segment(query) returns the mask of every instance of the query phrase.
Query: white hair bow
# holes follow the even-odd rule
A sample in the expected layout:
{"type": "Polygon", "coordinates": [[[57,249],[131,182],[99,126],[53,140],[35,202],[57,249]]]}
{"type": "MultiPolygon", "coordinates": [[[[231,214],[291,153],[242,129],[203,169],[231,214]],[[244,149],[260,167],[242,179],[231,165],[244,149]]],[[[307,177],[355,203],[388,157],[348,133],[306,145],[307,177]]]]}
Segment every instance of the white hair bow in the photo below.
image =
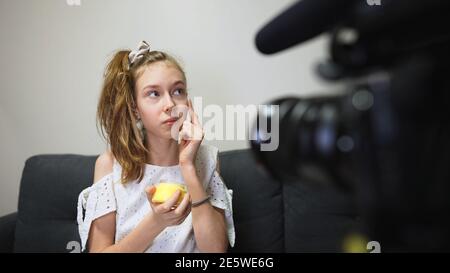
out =
{"type": "Polygon", "coordinates": [[[148,52],[150,52],[150,48],[149,44],[145,41],[141,41],[138,46],[136,50],[131,51],[129,54],[129,67],[131,67],[136,61],[140,59],[148,52]]]}

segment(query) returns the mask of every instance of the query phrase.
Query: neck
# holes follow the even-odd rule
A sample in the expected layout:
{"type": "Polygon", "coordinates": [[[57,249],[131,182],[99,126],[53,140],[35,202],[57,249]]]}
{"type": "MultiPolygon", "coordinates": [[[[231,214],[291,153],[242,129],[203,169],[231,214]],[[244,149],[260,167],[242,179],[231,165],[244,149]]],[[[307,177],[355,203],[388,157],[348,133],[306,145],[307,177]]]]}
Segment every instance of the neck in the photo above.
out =
{"type": "Polygon", "coordinates": [[[178,149],[178,144],[175,140],[171,139],[164,139],[158,138],[154,136],[148,136],[147,147],[149,151],[149,158],[150,160],[149,164],[160,166],[171,166],[179,164],[178,149]]]}

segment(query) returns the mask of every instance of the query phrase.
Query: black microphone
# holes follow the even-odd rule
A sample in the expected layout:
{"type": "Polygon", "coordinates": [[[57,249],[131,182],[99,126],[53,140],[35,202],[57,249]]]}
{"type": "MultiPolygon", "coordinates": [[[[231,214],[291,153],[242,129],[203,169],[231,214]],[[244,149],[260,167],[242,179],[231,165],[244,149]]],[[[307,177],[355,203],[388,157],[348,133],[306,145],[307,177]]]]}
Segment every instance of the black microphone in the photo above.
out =
{"type": "Polygon", "coordinates": [[[276,17],[261,29],[257,34],[255,41],[257,49],[262,53],[267,54],[275,53],[307,40],[312,38],[328,30],[337,22],[344,17],[348,8],[356,0],[304,0],[294,4],[276,17]]]}

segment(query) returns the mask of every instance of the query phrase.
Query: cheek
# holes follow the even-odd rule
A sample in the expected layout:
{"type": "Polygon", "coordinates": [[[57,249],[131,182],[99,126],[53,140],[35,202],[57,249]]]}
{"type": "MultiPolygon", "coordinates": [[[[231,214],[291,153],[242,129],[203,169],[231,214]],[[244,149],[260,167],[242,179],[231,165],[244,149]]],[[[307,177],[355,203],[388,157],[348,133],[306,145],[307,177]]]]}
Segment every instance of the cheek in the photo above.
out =
{"type": "Polygon", "coordinates": [[[184,98],[178,98],[174,99],[174,100],[177,106],[178,105],[186,105],[187,107],[188,103],[188,98],[186,97],[182,97],[184,98]]]}
{"type": "Polygon", "coordinates": [[[160,112],[156,106],[152,107],[146,107],[142,109],[141,108],[141,113],[144,124],[145,124],[148,126],[150,126],[154,124],[159,122],[160,112]]]}

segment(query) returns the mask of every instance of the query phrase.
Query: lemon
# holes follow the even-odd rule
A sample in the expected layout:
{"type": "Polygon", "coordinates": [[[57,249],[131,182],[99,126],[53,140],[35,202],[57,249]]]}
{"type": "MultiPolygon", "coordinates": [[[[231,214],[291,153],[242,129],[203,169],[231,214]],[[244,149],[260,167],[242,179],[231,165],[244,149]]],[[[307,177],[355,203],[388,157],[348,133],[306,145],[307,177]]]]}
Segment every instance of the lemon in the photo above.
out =
{"type": "Polygon", "coordinates": [[[155,185],[156,189],[155,193],[154,193],[152,198],[152,202],[157,203],[162,203],[166,201],[178,190],[180,191],[180,195],[178,201],[177,200],[177,205],[179,205],[187,191],[185,185],[179,184],[180,183],[166,182],[160,182],[159,184],[155,185]]]}

